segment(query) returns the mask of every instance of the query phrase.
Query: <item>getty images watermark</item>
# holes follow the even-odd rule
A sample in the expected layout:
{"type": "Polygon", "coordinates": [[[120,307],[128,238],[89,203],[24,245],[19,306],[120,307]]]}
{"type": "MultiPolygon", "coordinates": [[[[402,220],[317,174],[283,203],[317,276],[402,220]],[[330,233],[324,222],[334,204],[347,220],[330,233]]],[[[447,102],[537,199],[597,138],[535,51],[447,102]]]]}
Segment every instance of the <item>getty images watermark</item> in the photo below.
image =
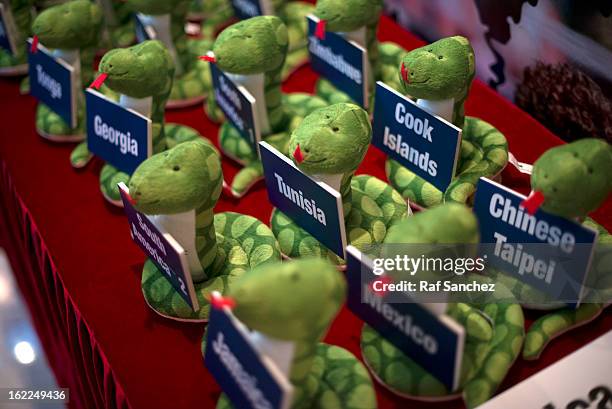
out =
{"type": "Polygon", "coordinates": [[[594,250],[585,244],[583,251],[592,254],[590,263],[578,265],[575,259],[542,243],[520,243],[517,247],[521,252],[503,253],[496,244],[386,244],[371,246],[362,252],[362,257],[367,258],[369,263],[362,263],[361,279],[363,287],[372,290],[362,292],[362,302],[372,302],[371,295],[384,296],[386,302],[395,303],[415,302],[424,303],[449,302],[513,302],[532,305],[554,306],[566,304],[595,303],[606,303],[612,301],[612,245],[598,245],[594,250]]]}

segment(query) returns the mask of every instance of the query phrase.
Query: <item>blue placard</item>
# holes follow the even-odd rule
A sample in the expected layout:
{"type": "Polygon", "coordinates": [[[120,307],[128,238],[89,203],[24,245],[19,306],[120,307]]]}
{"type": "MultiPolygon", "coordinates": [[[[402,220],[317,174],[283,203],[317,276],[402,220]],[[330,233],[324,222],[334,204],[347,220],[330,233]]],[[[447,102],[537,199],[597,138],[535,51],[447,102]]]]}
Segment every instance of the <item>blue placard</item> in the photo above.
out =
{"type": "Polygon", "coordinates": [[[125,173],[132,174],[137,167],[152,154],[152,121],[139,113],[124,108],[117,103],[110,100],[100,93],[91,89],[86,89],[87,122],[87,142],[89,151],[125,173]]]}
{"type": "Polygon", "coordinates": [[[533,216],[528,214],[520,204],[526,197],[484,177],[478,182],[474,203],[474,211],[479,221],[481,241],[481,253],[486,256],[488,266],[494,267],[558,300],[575,306],[579,305],[598,233],[573,221],[549,213],[539,208],[533,216]]]}
{"type": "Polygon", "coordinates": [[[206,346],[204,361],[206,366],[235,408],[248,409],[287,409],[291,403],[293,387],[277,368],[263,360],[250,341],[247,329],[231,313],[227,307],[220,308],[212,307],[208,324],[206,346]]]}
{"type": "Polygon", "coordinates": [[[144,16],[140,13],[134,14],[135,32],[136,37],[138,44],[150,40],[156,40],[157,36],[155,29],[150,25],[145,22],[144,16]]]}
{"type": "Polygon", "coordinates": [[[230,0],[234,11],[235,16],[241,20],[263,15],[269,15],[274,14],[269,0],[230,0]]]}
{"type": "Polygon", "coordinates": [[[257,152],[259,148],[258,144],[260,137],[259,124],[257,123],[256,106],[257,100],[242,86],[238,86],[222,71],[213,63],[209,64],[214,88],[215,101],[221,109],[227,118],[245,140],[251,144],[253,150],[257,152]]]}
{"type": "MultiPolygon", "coordinates": [[[[449,390],[454,391],[459,387],[465,332],[464,328],[446,315],[436,315],[430,310],[415,302],[405,295],[405,302],[391,304],[386,302],[384,296],[374,292],[371,283],[382,278],[373,273],[372,261],[353,246],[348,246],[347,251],[347,270],[348,294],[347,305],[349,309],[396,347],[444,384],[449,390]]],[[[394,300],[398,300],[404,295],[394,292],[394,300]]]]}
{"type": "Polygon", "coordinates": [[[0,47],[10,54],[14,55],[16,51],[15,40],[15,34],[12,28],[9,14],[11,10],[8,10],[4,4],[0,4],[0,47]]]}
{"type": "Polygon", "coordinates": [[[173,239],[171,235],[162,231],[144,214],[135,209],[130,199],[128,187],[122,182],[119,187],[121,197],[130,228],[130,233],[134,241],[165,276],[179,294],[194,311],[199,311],[199,306],[184,249],[173,239]]]}
{"type": "Polygon", "coordinates": [[[27,40],[30,87],[30,94],[46,105],[74,129],[77,125],[76,104],[76,90],[74,86],[76,82],[75,73],[73,67],[61,59],[53,57],[51,54],[43,45],[39,44],[35,52],[31,51],[32,38],[27,40]]]}
{"type": "Polygon", "coordinates": [[[340,193],[323,183],[315,181],[296,167],[288,158],[266,142],[260,142],[260,149],[268,195],[270,202],[303,229],[309,233],[340,257],[344,258],[347,244],[343,212],[342,199],[340,193]]]}
{"type": "Polygon", "coordinates": [[[319,19],[309,14],[308,18],[308,45],[311,65],[314,70],[332,83],[339,89],[347,94],[358,104],[367,109],[368,105],[368,83],[369,79],[367,51],[355,42],[345,39],[341,34],[326,31],[324,39],[319,39],[315,34],[319,19]]]}
{"type": "Polygon", "coordinates": [[[461,129],[443,119],[431,114],[420,107],[416,103],[379,81],[376,87],[373,126],[373,133],[372,144],[405,167],[430,183],[440,190],[445,191],[452,181],[454,176],[461,142],[461,129]]]}

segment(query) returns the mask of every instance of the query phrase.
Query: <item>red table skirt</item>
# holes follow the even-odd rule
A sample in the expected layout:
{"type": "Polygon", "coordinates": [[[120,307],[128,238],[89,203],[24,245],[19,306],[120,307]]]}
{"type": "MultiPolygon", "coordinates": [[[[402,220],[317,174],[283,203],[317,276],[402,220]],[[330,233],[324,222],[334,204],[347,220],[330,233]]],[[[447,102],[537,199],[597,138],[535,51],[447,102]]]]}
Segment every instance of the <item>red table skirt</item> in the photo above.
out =
{"type": "MultiPolygon", "coordinates": [[[[140,277],[144,256],[130,239],[129,230],[122,211],[107,204],[98,190],[98,179],[101,163],[96,161],[78,173],[70,168],[69,157],[72,146],[48,143],[37,136],[34,126],[35,101],[32,97],[18,95],[18,81],[3,79],[0,83],[0,183],[1,203],[0,242],[6,250],[52,368],[61,386],[70,388],[72,408],[213,408],[219,394],[218,387],[202,363],[199,345],[205,326],[174,322],[159,317],[146,306],[141,294],[140,277]]],[[[511,151],[522,161],[533,162],[543,151],[562,142],[526,114],[479,82],[475,82],[465,110],[495,125],[507,136],[511,151]]],[[[542,369],[612,328],[612,313],[605,313],[587,326],[553,342],[537,362],[518,360],[502,386],[502,390],[542,369]]],[[[325,340],[346,348],[359,355],[360,321],[344,307],[325,340]]],[[[261,186],[240,201],[221,198],[216,211],[240,211],[268,221],[271,210],[265,190],[261,186]]],[[[168,112],[167,119],[194,127],[216,143],[218,127],[205,118],[202,107],[168,112]]],[[[379,40],[396,42],[409,50],[423,43],[384,17],[379,32],[379,40]]],[[[463,407],[460,401],[443,404],[422,404],[399,399],[377,385],[378,399],[380,408],[419,407],[463,407]]],[[[312,91],[316,75],[305,66],[284,84],[284,91],[312,91]]],[[[384,179],[384,155],[371,147],[359,171],[384,179]]],[[[509,167],[503,173],[503,184],[524,193],[529,191],[529,178],[509,167]]],[[[593,217],[608,228],[612,227],[612,204],[610,200],[593,217]]],[[[238,168],[225,159],[222,167],[226,178],[231,181],[238,168]]]]}
{"type": "Polygon", "coordinates": [[[128,408],[125,395],[95,337],[69,294],[35,223],[30,212],[15,189],[6,164],[1,162],[0,193],[1,202],[0,215],[3,221],[1,243],[7,253],[19,286],[28,304],[34,319],[34,324],[43,344],[47,358],[56,375],[58,384],[70,388],[71,406],[83,408],[103,407],[112,408],[128,408]]]}

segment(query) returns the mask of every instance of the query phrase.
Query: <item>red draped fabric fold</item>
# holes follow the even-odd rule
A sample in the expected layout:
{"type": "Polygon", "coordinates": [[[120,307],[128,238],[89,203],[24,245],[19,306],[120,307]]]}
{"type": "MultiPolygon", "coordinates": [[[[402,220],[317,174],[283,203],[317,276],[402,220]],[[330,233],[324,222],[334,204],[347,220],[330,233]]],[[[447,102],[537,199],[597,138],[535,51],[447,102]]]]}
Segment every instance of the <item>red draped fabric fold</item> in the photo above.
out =
{"type": "Polygon", "coordinates": [[[18,284],[28,304],[37,333],[41,335],[41,343],[60,386],[70,389],[70,407],[81,408],[129,408],[127,399],[94,335],[74,304],[70,295],[63,285],[59,272],[55,267],[50,254],[30,213],[15,189],[5,162],[0,160],[0,218],[3,222],[0,228],[0,241],[6,250],[18,284]]]}

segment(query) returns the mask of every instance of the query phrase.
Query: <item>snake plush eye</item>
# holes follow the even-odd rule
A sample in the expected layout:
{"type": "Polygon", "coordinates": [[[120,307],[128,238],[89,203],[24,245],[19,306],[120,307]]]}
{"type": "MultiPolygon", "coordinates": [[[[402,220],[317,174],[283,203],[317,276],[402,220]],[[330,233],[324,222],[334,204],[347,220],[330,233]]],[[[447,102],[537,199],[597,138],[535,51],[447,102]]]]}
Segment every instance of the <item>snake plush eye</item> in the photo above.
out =
{"type": "Polygon", "coordinates": [[[441,55],[437,57],[439,58],[437,59],[442,60],[443,58],[443,56],[441,55]]]}
{"type": "Polygon", "coordinates": [[[338,132],[339,130],[339,128],[338,127],[334,127],[331,129],[335,132],[338,132]]]}
{"type": "Polygon", "coordinates": [[[180,170],[180,166],[179,165],[175,165],[173,168],[174,171],[178,171],[180,170]]]}

